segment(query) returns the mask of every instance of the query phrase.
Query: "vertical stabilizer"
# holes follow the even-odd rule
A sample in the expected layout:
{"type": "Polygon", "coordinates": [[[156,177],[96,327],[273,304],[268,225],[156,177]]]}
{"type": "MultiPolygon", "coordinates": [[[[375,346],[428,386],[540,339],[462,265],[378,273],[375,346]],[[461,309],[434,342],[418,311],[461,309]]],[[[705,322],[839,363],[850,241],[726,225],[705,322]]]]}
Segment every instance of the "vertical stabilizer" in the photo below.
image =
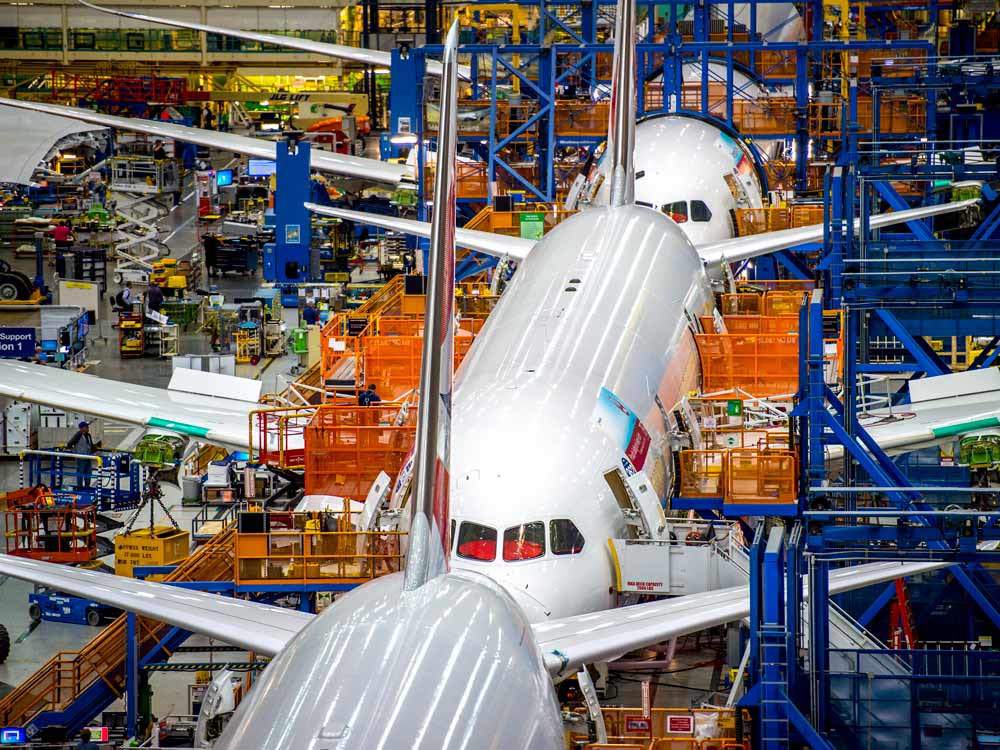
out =
{"type": "Polygon", "coordinates": [[[414,469],[415,486],[411,500],[412,514],[404,589],[412,590],[447,570],[449,545],[449,467],[454,325],[456,194],[455,172],[457,129],[457,50],[458,26],[456,20],[447,36],[442,65],[440,117],[426,286],[426,303],[414,469]]]}
{"type": "Polygon", "coordinates": [[[635,40],[636,18],[635,0],[618,0],[614,32],[614,50],[608,143],[605,158],[610,160],[610,206],[619,206],[633,203],[635,183],[634,156],[636,121],[636,44],[635,40]]]}

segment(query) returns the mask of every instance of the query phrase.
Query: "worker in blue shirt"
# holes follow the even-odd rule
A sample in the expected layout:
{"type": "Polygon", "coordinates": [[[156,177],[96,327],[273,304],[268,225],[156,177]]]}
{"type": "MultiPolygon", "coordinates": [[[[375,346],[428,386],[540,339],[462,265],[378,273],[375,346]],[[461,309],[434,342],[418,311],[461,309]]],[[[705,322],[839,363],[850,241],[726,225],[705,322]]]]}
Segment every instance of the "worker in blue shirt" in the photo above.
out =
{"type": "Polygon", "coordinates": [[[358,398],[358,402],[360,406],[370,406],[381,402],[381,398],[377,392],[375,384],[369,384],[366,390],[361,391],[358,398]]]}
{"type": "Polygon", "coordinates": [[[315,306],[312,302],[307,302],[302,312],[302,320],[306,326],[311,326],[317,324],[319,317],[319,313],[315,306]]]}

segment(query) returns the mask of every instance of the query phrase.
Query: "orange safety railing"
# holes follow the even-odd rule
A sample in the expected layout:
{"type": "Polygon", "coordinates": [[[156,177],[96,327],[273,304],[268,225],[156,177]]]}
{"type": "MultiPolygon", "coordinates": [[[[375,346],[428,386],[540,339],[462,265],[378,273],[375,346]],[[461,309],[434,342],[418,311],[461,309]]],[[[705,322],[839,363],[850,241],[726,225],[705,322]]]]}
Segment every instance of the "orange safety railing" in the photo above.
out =
{"type": "Polygon", "coordinates": [[[801,204],[785,207],[746,209],[737,209],[736,213],[739,236],[746,236],[760,233],[820,224],[824,223],[823,205],[801,204]]]}
{"type": "MultiPolygon", "coordinates": [[[[79,652],[59,652],[30,677],[0,699],[0,723],[4,726],[28,726],[33,718],[43,711],[63,710],[95,683],[103,681],[120,696],[125,688],[126,617],[122,615],[102,631],[79,652]]],[[[229,528],[218,534],[165,577],[164,582],[233,580],[233,529],[229,528]]],[[[139,653],[144,654],[167,635],[171,626],[140,616],[137,623],[139,638],[139,653]]]]}
{"type": "Polygon", "coordinates": [[[679,495],[683,497],[720,497],[724,495],[725,489],[725,474],[726,450],[681,450],[680,455],[680,488],[679,495]]]}
{"type": "Polygon", "coordinates": [[[351,510],[350,500],[344,499],[344,510],[300,513],[257,513],[264,525],[262,533],[237,533],[236,538],[236,584],[241,585],[287,583],[304,584],[357,583],[400,570],[403,562],[402,539],[404,532],[392,531],[366,531],[358,528],[360,512],[351,510]]]}
{"type": "MultiPolygon", "coordinates": [[[[388,335],[384,336],[365,336],[360,339],[360,348],[365,382],[375,385],[383,400],[396,401],[418,388],[423,344],[423,336],[388,335]]],[[[475,337],[463,324],[454,338],[454,360],[456,369],[470,349],[475,337]]]]}
{"type": "Polygon", "coordinates": [[[484,208],[466,224],[465,228],[474,229],[513,236],[519,236],[521,217],[524,213],[544,213],[544,231],[547,231],[576,212],[563,210],[548,204],[534,204],[533,207],[527,208],[522,211],[500,212],[488,207],[484,208]]]}
{"type": "Polygon", "coordinates": [[[769,447],[720,450],[681,450],[680,455],[680,497],[703,498],[722,497],[725,503],[753,503],[794,504],[797,497],[797,460],[794,452],[786,449],[769,447]]]}
{"type": "MultiPolygon", "coordinates": [[[[902,134],[922,132],[926,126],[926,100],[916,96],[883,96],[880,100],[880,123],[879,132],[885,134],[902,134]]],[[[809,132],[815,135],[839,135],[841,124],[841,110],[845,103],[840,99],[830,102],[810,102],[809,107],[809,132]]],[[[859,96],[857,112],[858,125],[862,132],[871,132],[874,126],[873,113],[873,99],[859,96]]]]}
{"type": "Polygon", "coordinates": [[[339,406],[328,405],[318,408],[305,433],[306,456],[304,478],[306,494],[329,494],[363,499],[367,494],[371,484],[382,470],[394,477],[413,445],[415,437],[416,408],[393,406],[339,406]]]}
{"type": "Polygon", "coordinates": [[[96,508],[92,506],[79,508],[74,505],[49,505],[39,502],[37,506],[17,505],[4,512],[6,552],[10,555],[57,563],[77,563],[91,561],[96,555],[96,508]]]}
{"type": "MultiPolygon", "coordinates": [[[[727,332],[733,334],[797,334],[799,323],[798,315],[782,315],[772,316],[752,315],[726,315],[723,319],[727,332]]],[[[710,316],[701,316],[703,330],[712,331],[715,324],[714,318],[710,316]]]]}
{"type": "MultiPolygon", "coordinates": [[[[643,719],[643,710],[637,707],[602,707],[602,713],[607,733],[607,744],[594,743],[583,745],[587,748],[614,748],[637,747],[647,750],[651,748],[695,748],[699,750],[735,750],[748,747],[742,736],[738,736],[737,717],[741,709],[729,708],[651,708],[648,718],[649,730],[636,728],[635,719],[643,719]],[[670,731],[676,721],[690,722],[692,733],[686,737],[670,731]],[[698,739],[699,730],[716,735],[711,738],[698,739]],[[680,741],[681,745],[662,744],[680,741]]],[[[749,715],[744,711],[741,715],[745,727],[749,727],[749,715]]],[[[571,733],[570,740],[577,739],[576,733],[571,733]]]]}
{"type": "Polygon", "coordinates": [[[794,393],[798,387],[798,335],[756,334],[713,334],[695,334],[702,369],[702,391],[708,393],[738,389],[757,397],[794,393]]]}
{"type": "MultiPolygon", "coordinates": [[[[488,164],[484,162],[457,162],[455,171],[456,187],[456,198],[485,200],[488,195],[488,164]]],[[[425,190],[429,194],[433,191],[435,168],[434,164],[425,167],[425,190]]]]}
{"type": "Polygon", "coordinates": [[[585,136],[603,136],[607,134],[609,114],[609,101],[600,101],[558,100],[555,105],[555,131],[557,135],[568,136],[576,135],[585,136]]]}
{"type": "Polygon", "coordinates": [[[726,492],[724,496],[727,503],[762,503],[791,504],[796,502],[797,494],[797,461],[794,453],[787,450],[763,449],[734,449],[728,452],[728,465],[726,475],[726,492]]]}
{"type": "Polygon", "coordinates": [[[252,411],[249,416],[249,450],[250,460],[281,468],[301,468],[305,461],[304,432],[315,411],[312,407],[278,407],[252,411]]]}

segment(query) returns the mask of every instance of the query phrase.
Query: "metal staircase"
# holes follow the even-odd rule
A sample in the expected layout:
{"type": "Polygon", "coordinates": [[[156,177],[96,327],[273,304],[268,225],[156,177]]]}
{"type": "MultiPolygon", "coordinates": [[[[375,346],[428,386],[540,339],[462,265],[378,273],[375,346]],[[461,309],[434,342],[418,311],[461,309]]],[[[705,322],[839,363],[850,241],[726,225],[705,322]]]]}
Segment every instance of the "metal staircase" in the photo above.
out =
{"type": "MultiPolygon", "coordinates": [[[[47,727],[61,727],[73,735],[125,692],[126,616],[122,614],[79,652],[60,652],[45,664],[32,676],[0,700],[0,726],[26,726],[29,736],[34,736],[47,727]]],[[[195,552],[165,578],[164,582],[233,580],[235,527],[231,527],[222,531],[195,552]]],[[[140,666],[155,661],[164,661],[191,634],[187,631],[140,616],[138,622],[140,666]]]]}

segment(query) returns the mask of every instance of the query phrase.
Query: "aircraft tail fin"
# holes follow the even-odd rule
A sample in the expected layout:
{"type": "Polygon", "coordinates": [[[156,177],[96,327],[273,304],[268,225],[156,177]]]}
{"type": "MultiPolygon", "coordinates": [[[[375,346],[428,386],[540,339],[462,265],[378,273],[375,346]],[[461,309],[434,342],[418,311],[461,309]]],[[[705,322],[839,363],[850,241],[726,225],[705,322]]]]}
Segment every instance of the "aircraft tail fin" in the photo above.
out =
{"type": "Polygon", "coordinates": [[[610,202],[612,206],[625,205],[634,202],[635,182],[634,156],[636,123],[636,99],[637,93],[636,70],[636,7],[635,0],[618,0],[616,12],[612,84],[607,153],[605,158],[610,159],[610,202]]]}
{"type": "Polygon", "coordinates": [[[450,430],[453,369],[456,201],[457,81],[457,52],[458,26],[456,21],[448,32],[442,64],[440,120],[426,286],[426,302],[414,470],[415,483],[411,501],[412,513],[404,588],[412,591],[447,570],[450,541],[449,486],[450,430]]]}

